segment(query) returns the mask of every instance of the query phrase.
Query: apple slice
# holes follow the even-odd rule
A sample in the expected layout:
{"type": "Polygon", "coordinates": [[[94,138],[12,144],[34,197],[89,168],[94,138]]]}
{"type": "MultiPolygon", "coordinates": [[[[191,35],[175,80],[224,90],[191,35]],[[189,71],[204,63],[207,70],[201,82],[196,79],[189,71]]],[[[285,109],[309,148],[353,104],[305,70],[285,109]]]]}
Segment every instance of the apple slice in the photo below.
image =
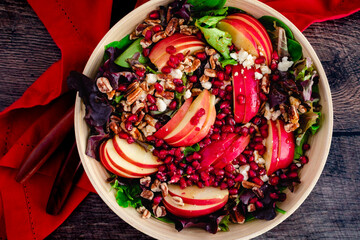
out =
{"type": "Polygon", "coordinates": [[[295,143],[293,131],[289,133],[285,131],[284,126],[284,122],[281,120],[276,120],[276,126],[278,130],[279,136],[279,148],[278,157],[279,161],[277,166],[279,170],[280,169],[288,167],[293,161],[295,152],[295,143]]]}
{"type": "Polygon", "coordinates": [[[234,133],[229,133],[223,138],[217,141],[215,141],[211,143],[205,147],[201,149],[199,153],[200,153],[202,157],[202,161],[200,162],[201,168],[202,169],[207,168],[212,165],[214,161],[218,159],[228,148],[231,145],[238,135],[234,133]]]}
{"type": "Polygon", "coordinates": [[[147,151],[142,147],[139,144],[135,143],[129,144],[125,139],[121,139],[118,135],[114,135],[116,136],[111,140],[113,140],[113,144],[116,151],[121,157],[130,163],[134,164],[136,166],[146,168],[155,168],[164,163],[162,162],[149,151],[147,151]]]}
{"type": "Polygon", "coordinates": [[[109,171],[121,177],[128,178],[139,178],[136,176],[130,175],[118,169],[114,166],[113,166],[108,158],[108,157],[105,151],[105,146],[106,142],[105,142],[100,145],[99,153],[100,157],[100,160],[103,166],[109,171]]]}
{"type": "Polygon", "coordinates": [[[227,164],[229,164],[237,157],[242,153],[249,143],[250,141],[250,135],[246,136],[238,136],[220,157],[212,164],[214,168],[220,169],[224,168],[227,164]]]}
{"type": "Polygon", "coordinates": [[[216,203],[214,204],[204,205],[186,204],[186,203],[182,206],[173,200],[173,198],[170,194],[165,197],[164,197],[163,201],[164,205],[167,210],[168,211],[176,216],[184,218],[192,218],[206,215],[214,212],[220,209],[226,204],[227,200],[227,199],[222,202],[216,203]]]}
{"type": "Polygon", "coordinates": [[[232,37],[232,41],[235,46],[239,49],[243,48],[243,49],[249,53],[254,56],[259,56],[259,54],[258,47],[256,42],[251,35],[251,34],[248,33],[247,29],[243,28],[241,25],[237,24],[234,20],[226,18],[218,22],[217,27],[218,28],[223,31],[228,32],[232,37]]]}
{"type": "Polygon", "coordinates": [[[184,188],[186,189],[181,189],[179,185],[171,184],[169,185],[168,186],[168,190],[170,195],[173,196],[181,197],[182,198],[184,203],[188,204],[201,205],[207,205],[216,204],[225,201],[227,201],[229,193],[230,192],[226,189],[222,190],[220,188],[210,187],[199,188],[198,186],[191,186],[184,188]]]}
{"type": "Polygon", "coordinates": [[[225,19],[233,19],[241,22],[246,25],[243,25],[244,28],[247,29],[248,33],[252,35],[253,39],[255,40],[258,45],[258,49],[266,59],[266,64],[270,66],[273,51],[272,44],[269,36],[265,28],[264,27],[258,20],[251,16],[247,14],[240,13],[236,13],[231,15],[230,15],[225,19]]]}
{"type": "MultiPolygon", "coordinates": [[[[208,113],[206,118],[200,130],[199,127],[196,127],[190,131],[187,135],[180,140],[176,142],[168,143],[172,146],[178,147],[183,146],[190,146],[202,140],[208,133],[212,125],[214,124],[216,116],[215,100],[215,96],[211,94],[210,99],[210,101],[208,113]]],[[[203,120],[201,118],[199,122],[203,120]]],[[[197,125],[198,126],[201,124],[197,125]]]]}
{"type": "Polygon", "coordinates": [[[112,139],[109,139],[105,144],[104,148],[105,148],[106,159],[109,160],[109,165],[113,167],[115,169],[117,169],[129,175],[136,177],[142,177],[150,175],[154,173],[159,169],[155,168],[147,168],[139,167],[129,162],[123,158],[116,152],[112,139]]]}
{"type": "Polygon", "coordinates": [[[263,156],[263,157],[265,161],[265,166],[267,170],[267,175],[270,175],[269,176],[278,169],[279,157],[278,158],[279,148],[279,132],[275,122],[271,120],[267,120],[268,128],[268,136],[265,140],[266,151],[265,152],[263,156]]]}
{"type": "Polygon", "coordinates": [[[245,68],[241,65],[235,65],[233,68],[233,92],[234,118],[236,122],[241,123],[246,123],[250,121],[257,113],[260,107],[259,87],[259,83],[255,78],[255,71],[253,67],[249,68],[245,68]]]}
{"type": "Polygon", "coordinates": [[[167,61],[169,60],[170,54],[165,51],[168,46],[173,46],[176,48],[176,52],[173,54],[181,53],[185,54],[187,52],[191,54],[196,51],[205,49],[205,43],[199,39],[195,36],[191,36],[178,33],[175,34],[160,41],[154,45],[149,55],[149,58],[152,63],[160,69],[165,66],[167,61]]]}
{"type": "Polygon", "coordinates": [[[188,111],[189,108],[192,102],[193,98],[192,97],[188,99],[187,99],[172,118],[162,127],[157,131],[155,132],[154,137],[162,139],[175,129],[178,124],[184,117],[188,111]]]}
{"type": "Polygon", "coordinates": [[[175,129],[167,135],[164,139],[167,143],[175,142],[182,139],[184,137],[193,129],[197,127],[201,129],[202,126],[204,122],[209,111],[210,99],[210,95],[209,91],[205,90],[202,90],[204,91],[197,96],[197,97],[190,106],[186,114],[175,129]],[[191,120],[197,113],[202,107],[205,111],[205,115],[201,116],[198,123],[194,126],[191,120]]]}

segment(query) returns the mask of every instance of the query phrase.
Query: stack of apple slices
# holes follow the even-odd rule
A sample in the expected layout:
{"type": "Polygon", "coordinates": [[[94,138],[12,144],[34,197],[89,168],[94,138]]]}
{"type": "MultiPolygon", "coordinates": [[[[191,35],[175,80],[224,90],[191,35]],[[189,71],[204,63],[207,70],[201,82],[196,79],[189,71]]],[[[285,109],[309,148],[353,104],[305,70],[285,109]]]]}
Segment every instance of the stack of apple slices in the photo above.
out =
{"type": "Polygon", "coordinates": [[[191,97],[185,101],[185,102],[171,120],[154,134],[154,136],[167,142],[169,145],[177,147],[184,146],[190,146],[202,140],[208,133],[211,127],[214,123],[216,117],[215,100],[215,96],[211,94],[207,90],[203,90],[203,91],[193,102],[191,97]],[[194,119],[199,112],[203,112],[205,113],[195,121],[194,119]]]}
{"type": "Polygon", "coordinates": [[[276,171],[280,169],[287,168],[292,162],[294,158],[295,148],[295,144],[293,131],[289,133],[285,131],[284,126],[284,122],[281,120],[271,121],[273,120],[268,120],[268,136],[265,140],[266,151],[263,157],[265,161],[265,165],[267,170],[267,175],[269,176],[276,171]]]}
{"type": "Polygon", "coordinates": [[[185,35],[183,34],[177,33],[173,35],[165,38],[154,45],[149,55],[150,60],[159,70],[166,65],[171,55],[171,54],[166,51],[167,46],[173,46],[175,49],[174,55],[180,53],[186,54],[190,55],[196,51],[203,50],[205,47],[205,43],[194,36],[185,35]]]}
{"type": "Polygon", "coordinates": [[[186,218],[190,218],[202,216],[209,214],[218,210],[222,208],[226,203],[228,199],[229,192],[227,189],[221,190],[218,188],[212,187],[208,187],[200,188],[196,186],[190,186],[182,189],[177,185],[168,185],[168,195],[164,197],[163,203],[167,210],[173,214],[180,217],[186,218]]]}
{"type": "Polygon", "coordinates": [[[232,41],[238,49],[243,49],[252,55],[257,57],[261,56],[265,56],[265,63],[269,66],[271,62],[273,49],[271,41],[269,36],[266,30],[260,22],[256,19],[246,14],[239,13],[235,13],[226,17],[217,24],[218,29],[228,32],[232,37],[232,41]]]}
{"type": "Polygon", "coordinates": [[[129,144],[126,140],[122,139],[117,135],[114,138],[110,139],[100,145],[100,159],[105,168],[109,171],[119,176],[127,178],[139,178],[150,175],[158,171],[158,167],[163,163],[149,151],[145,151],[143,147],[136,143],[129,144]]]}
{"type": "Polygon", "coordinates": [[[201,168],[205,169],[212,165],[215,168],[222,169],[228,164],[229,164],[237,157],[242,153],[250,141],[250,135],[246,136],[239,135],[234,133],[229,133],[223,138],[208,145],[199,152],[202,155],[201,168]]]}

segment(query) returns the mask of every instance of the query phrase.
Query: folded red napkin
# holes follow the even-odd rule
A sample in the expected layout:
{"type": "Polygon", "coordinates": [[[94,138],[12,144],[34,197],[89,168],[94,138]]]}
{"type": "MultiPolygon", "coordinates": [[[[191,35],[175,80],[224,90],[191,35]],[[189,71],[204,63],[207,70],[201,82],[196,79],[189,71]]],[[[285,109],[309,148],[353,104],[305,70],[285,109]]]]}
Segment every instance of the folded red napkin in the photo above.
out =
{"type": "MultiPolygon", "coordinates": [[[[48,160],[46,164],[26,184],[20,184],[14,181],[18,167],[36,145],[66,112],[74,104],[74,96],[70,94],[64,94],[67,90],[65,80],[70,70],[76,70],[81,72],[89,56],[96,45],[109,28],[112,0],[93,1],[79,0],[29,0],[29,2],[49,32],[55,42],[61,50],[62,59],[51,66],[24,94],[19,100],[0,113],[0,132],[4,135],[0,141],[0,239],[4,238],[13,239],[41,239],[45,237],[58,227],[93,188],[84,175],[70,196],[60,215],[55,216],[47,215],[45,211],[47,200],[60,162],[61,154],[48,160]]],[[[359,1],[341,0],[262,0],[267,4],[281,12],[303,31],[311,23],[345,16],[360,9],[359,1]]],[[[139,0],[137,6],[147,1],[139,0]]]]}

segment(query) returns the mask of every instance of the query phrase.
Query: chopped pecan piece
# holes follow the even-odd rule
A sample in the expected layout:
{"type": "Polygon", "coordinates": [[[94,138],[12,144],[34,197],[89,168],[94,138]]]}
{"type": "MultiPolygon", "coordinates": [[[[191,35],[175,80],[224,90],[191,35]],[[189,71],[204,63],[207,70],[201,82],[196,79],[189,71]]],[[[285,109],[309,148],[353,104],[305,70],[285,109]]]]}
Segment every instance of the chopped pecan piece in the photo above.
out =
{"type": "Polygon", "coordinates": [[[133,32],[129,35],[129,39],[132,40],[138,39],[140,37],[138,36],[137,36],[135,31],[133,32]]]}
{"type": "Polygon", "coordinates": [[[172,100],[173,98],[174,100],[175,94],[176,93],[168,91],[164,91],[162,96],[166,99],[172,100]]]}
{"type": "Polygon", "coordinates": [[[205,52],[208,56],[212,56],[216,54],[216,50],[212,48],[207,47],[205,48],[205,52]]]}
{"type": "Polygon", "coordinates": [[[167,37],[166,36],[166,35],[164,31],[162,31],[155,33],[152,37],[152,42],[156,43],[157,42],[167,37]]]}
{"type": "Polygon", "coordinates": [[[141,23],[138,25],[137,26],[135,30],[135,32],[136,36],[137,36],[141,35],[144,29],[147,28],[147,25],[143,23],[141,23]]]}
{"type": "Polygon", "coordinates": [[[192,96],[197,96],[203,91],[201,89],[197,88],[193,88],[192,90],[191,88],[192,96]]]}
{"type": "Polygon", "coordinates": [[[134,125],[137,126],[141,123],[145,115],[145,112],[144,111],[140,111],[138,115],[138,119],[137,123],[136,121],[134,125]]]}
{"type": "Polygon", "coordinates": [[[270,83],[269,79],[269,75],[267,74],[265,74],[262,79],[261,82],[261,88],[264,93],[267,94],[269,93],[270,83]]]}
{"type": "Polygon", "coordinates": [[[137,129],[139,128],[134,127],[133,128],[129,133],[133,138],[140,141],[144,141],[144,139],[142,133],[137,129]]]}
{"type": "MultiPolygon", "coordinates": [[[[142,122],[136,127],[139,129],[143,131],[144,134],[143,128],[148,125],[147,124],[146,122],[142,122]]],[[[145,137],[146,137],[146,136],[144,133],[145,137]]]]}
{"type": "Polygon", "coordinates": [[[210,77],[214,78],[215,76],[216,78],[216,70],[212,69],[205,69],[204,71],[204,75],[210,77]]]}
{"type": "Polygon", "coordinates": [[[147,176],[140,179],[140,184],[146,187],[149,187],[151,182],[151,177],[149,176],[147,176]]]}
{"type": "Polygon", "coordinates": [[[173,17],[168,23],[168,24],[165,30],[165,34],[168,36],[172,36],[175,32],[177,28],[179,22],[177,18],[173,17]]]}
{"type": "Polygon", "coordinates": [[[300,100],[292,96],[290,96],[289,100],[291,105],[295,107],[295,109],[298,109],[299,105],[300,107],[301,102],[300,100]]]}
{"type": "Polygon", "coordinates": [[[308,111],[306,107],[305,106],[301,104],[300,106],[299,104],[298,111],[301,113],[306,113],[308,111]]]}
{"type": "Polygon", "coordinates": [[[166,183],[164,182],[160,184],[160,187],[163,197],[166,197],[168,194],[168,187],[166,183]]]}
{"type": "Polygon", "coordinates": [[[159,19],[152,19],[148,18],[144,20],[146,24],[151,25],[149,26],[154,26],[160,24],[161,22],[161,20],[159,19]]]}
{"type": "Polygon", "coordinates": [[[209,62],[211,69],[215,69],[216,67],[216,63],[213,56],[210,56],[209,61],[209,62]]]}
{"type": "Polygon", "coordinates": [[[252,190],[256,195],[257,197],[261,199],[264,198],[264,194],[262,190],[261,189],[257,187],[253,187],[252,190]]]}
{"type": "Polygon", "coordinates": [[[108,99],[111,100],[112,100],[115,95],[116,91],[115,90],[111,90],[113,91],[107,93],[108,99]]]}
{"type": "Polygon", "coordinates": [[[144,103],[137,101],[136,102],[133,107],[132,109],[132,113],[135,114],[137,114],[139,112],[143,109],[144,109],[145,106],[144,103]]]}
{"type": "Polygon", "coordinates": [[[298,123],[299,119],[299,115],[295,106],[293,105],[289,108],[288,115],[289,119],[291,123],[295,124],[298,123]]]}
{"type": "Polygon", "coordinates": [[[150,200],[152,200],[154,196],[154,193],[152,191],[144,189],[141,193],[140,196],[145,199],[150,200]]]}
{"type": "Polygon", "coordinates": [[[299,123],[293,124],[295,123],[289,123],[284,126],[285,131],[289,133],[295,131],[300,125],[299,123]]]}
{"type": "Polygon", "coordinates": [[[204,83],[209,81],[209,77],[205,75],[202,75],[199,80],[201,83],[204,83]]]}
{"type": "Polygon", "coordinates": [[[153,26],[148,26],[142,31],[141,35],[145,37],[147,32],[147,31],[151,31],[152,27],[153,26]]]}
{"type": "Polygon", "coordinates": [[[245,216],[244,216],[237,210],[237,206],[235,206],[230,213],[231,221],[234,223],[243,224],[245,221],[245,216]]]}
{"type": "Polygon", "coordinates": [[[151,186],[151,191],[156,192],[161,192],[160,186],[161,182],[157,179],[155,179],[155,180],[151,186]]]}
{"type": "Polygon", "coordinates": [[[157,217],[157,218],[166,216],[166,210],[164,206],[155,206],[153,210],[155,217],[157,217]]]}
{"type": "Polygon", "coordinates": [[[198,69],[201,65],[201,61],[199,59],[195,59],[192,63],[191,65],[187,66],[184,68],[184,72],[189,73],[193,72],[198,69]]]}
{"type": "Polygon", "coordinates": [[[145,209],[142,215],[142,218],[145,219],[149,219],[151,216],[151,214],[149,210],[145,209]]]}
{"type": "Polygon", "coordinates": [[[252,189],[254,187],[260,188],[262,186],[259,186],[259,185],[252,182],[246,181],[248,180],[243,180],[242,182],[242,186],[247,189],[252,189]]]}
{"type": "Polygon", "coordinates": [[[108,93],[112,91],[113,89],[109,81],[106,77],[100,77],[96,80],[96,84],[100,92],[104,93],[108,93]]]}
{"type": "Polygon", "coordinates": [[[142,48],[148,48],[152,43],[152,41],[150,40],[146,40],[145,38],[140,41],[140,46],[141,44],[142,48]]]}
{"type": "Polygon", "coordinates": [[[157,122],[158,121],[151,116],[147,114],[148,115],[145,115],[144,119],[150,126],[155,127],[155,126],[157,122]]]}
{"type": "Polygon", "coordinates": [[[136,211],[141,214],[147,209],[143,206],[139,206],[141,207],[136,208],[136,211]]]}
{"type": "Polygon", "coordinates": [[[253,212],[257,209],[256,208],[254,203],[250,203],[247,207],[248,212],[253,212]]]}

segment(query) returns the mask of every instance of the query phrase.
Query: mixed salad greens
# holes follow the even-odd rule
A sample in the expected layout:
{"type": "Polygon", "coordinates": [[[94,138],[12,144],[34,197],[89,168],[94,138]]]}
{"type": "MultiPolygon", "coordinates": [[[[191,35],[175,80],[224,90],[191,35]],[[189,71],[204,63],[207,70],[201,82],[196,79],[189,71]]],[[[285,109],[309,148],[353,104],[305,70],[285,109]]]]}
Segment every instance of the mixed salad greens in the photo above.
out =
{"type": "Polygon", "coordinates": [[[257,19],[239,8],[224,7],[226,0],[176,0],[168,5],[150,12],[146,19],[121,40],[109,43],[105,47],[104,61],[95,78],[91,79],[77,72],[72,72],[68,79],[69,87],[77,90],[86,107],[85,119],[90,129],[86,154],[101,161],[110,174],[108,181],[115,192],[115,199],[121,207],[134,207],[144,219],[152,216],[162,221],[174,224],[177,231],[189,227],[200,227],[211,233],[231,230],[230,223],[242,224],[255,219],[273,220],[277,213],[286,213],[275,204],[286,199],[285,188],[292,190],[300,183],[300,170],[309,160],[305,153],[311,148],[307,140],[318,131],[321,123],[321,110],[317,71],[311,59],[302,56],[302,48],[287,25],[275,17],[265,16],[257,19]]]}

